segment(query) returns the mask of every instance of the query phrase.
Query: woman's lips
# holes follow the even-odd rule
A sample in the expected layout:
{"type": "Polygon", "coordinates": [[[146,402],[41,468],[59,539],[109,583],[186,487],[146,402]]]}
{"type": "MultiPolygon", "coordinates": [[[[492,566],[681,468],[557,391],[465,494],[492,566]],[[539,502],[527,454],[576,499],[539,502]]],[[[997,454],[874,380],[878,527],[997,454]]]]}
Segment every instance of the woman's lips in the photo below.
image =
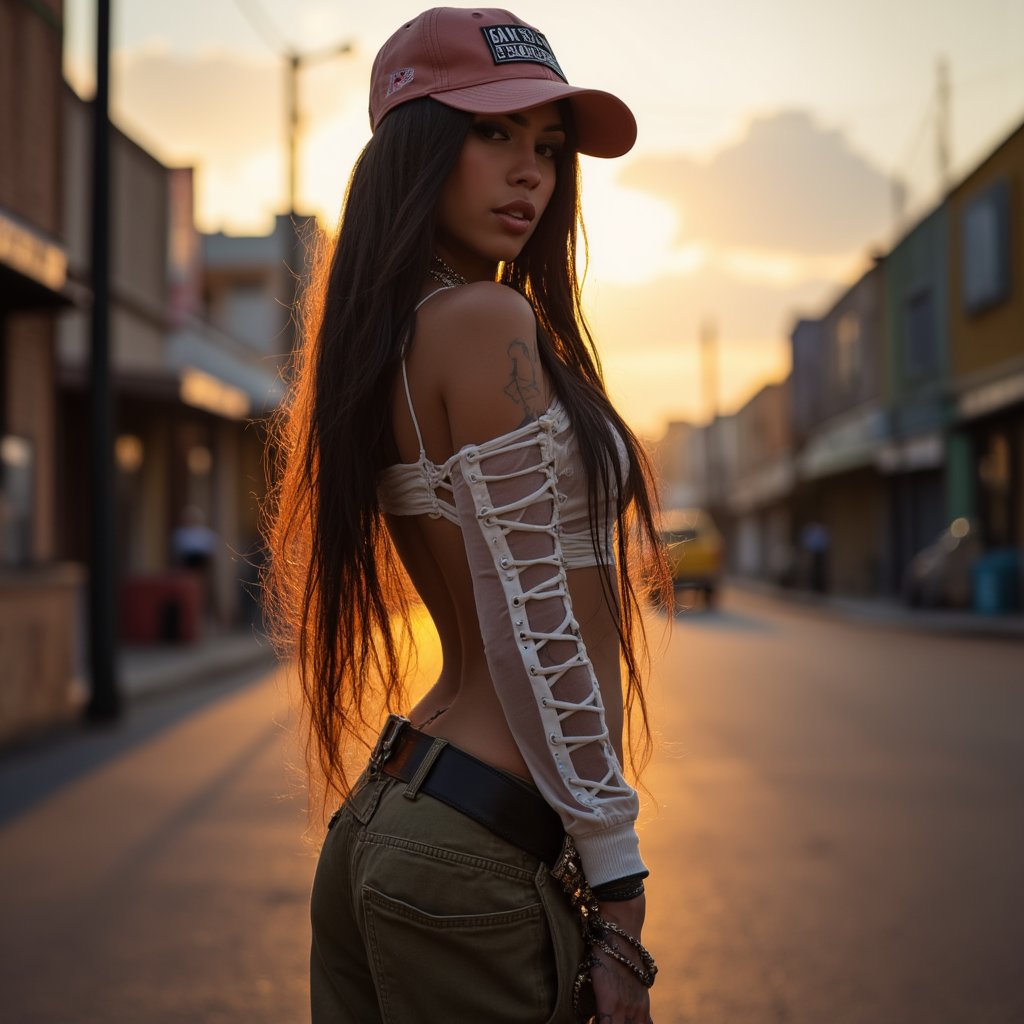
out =
{"type": "Polygon", "coordinates": [[[533,204],[524,200],[516,200],[492,211],[505,229],[515,234],[524,234],[529,231],[536,214],[533,204]]]}

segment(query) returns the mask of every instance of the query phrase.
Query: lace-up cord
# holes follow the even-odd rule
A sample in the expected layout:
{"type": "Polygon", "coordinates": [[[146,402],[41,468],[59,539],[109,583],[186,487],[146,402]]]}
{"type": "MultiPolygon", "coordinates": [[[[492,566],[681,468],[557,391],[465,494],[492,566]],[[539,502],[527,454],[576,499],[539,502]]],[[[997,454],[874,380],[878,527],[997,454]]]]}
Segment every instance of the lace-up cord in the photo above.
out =
{"type": "Polygon", "coordinates": [[[600,689],[569,602],[567,578],[560,549],[559,499],[551,433],[554,425],[550,417],[540,417],[529,436],[500,445],[466,449],[465,475],[473,494],[478,522],[490,537],[495,564],[500,573],[511,616],[516,625],[520,653],[535,690],[551,748],[564,781],[584,804],[592,805],[603,797],[630,793],[610,746],[600,689]],[[531,602],[561,601],[566,611],[557,627],[542,630],[531,627],[526,609],[531,602]],[[603,751],[607,769],[599,779],[580,778],[572,757],[577,751],[595,744],[603,751]],[[494,457],[533,448],[539,453],[537,462],[511,472],[485,472],[482,462],[494,457]],[[589,675],[589,693],[578,701],[555,698],[554,689],[568,672],[582,670],[589,675]],[[492,487],[540,474],[543,482],[516,499],[491,506],[492,487]],[[516,534],[535,535],[546,534],[551,540],[552,552],[538,557],[515,557],[512,550],[516,534]],[[584,712],[597,716],[598,732],[566,736],[563,724],[567,718],[584,712]],[[540,660],[549,644],[571,642],[576,649],[570,658],[544,665],[540,660]],[[547,523],[524,522],[519,516],[542,502],[550,502],[551,514],[547,523]],[[527,589],[522,586],[521,570],[548,566],[556,570],[527,589]]]}

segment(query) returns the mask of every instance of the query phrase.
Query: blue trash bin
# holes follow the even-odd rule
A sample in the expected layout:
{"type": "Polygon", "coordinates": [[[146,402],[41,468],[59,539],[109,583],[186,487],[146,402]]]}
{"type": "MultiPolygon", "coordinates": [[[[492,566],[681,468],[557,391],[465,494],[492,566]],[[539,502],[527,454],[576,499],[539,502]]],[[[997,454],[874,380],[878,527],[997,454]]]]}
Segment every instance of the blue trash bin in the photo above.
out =
{"type": "Polygon", "coordinates": [[[1018,582],[1020,571],[1020,553],[1016,548],[992,550],[976,560],[972,567],[973,608],[978,614],[1005,614],[1013,611],[1019,607],[1018,582]]]}

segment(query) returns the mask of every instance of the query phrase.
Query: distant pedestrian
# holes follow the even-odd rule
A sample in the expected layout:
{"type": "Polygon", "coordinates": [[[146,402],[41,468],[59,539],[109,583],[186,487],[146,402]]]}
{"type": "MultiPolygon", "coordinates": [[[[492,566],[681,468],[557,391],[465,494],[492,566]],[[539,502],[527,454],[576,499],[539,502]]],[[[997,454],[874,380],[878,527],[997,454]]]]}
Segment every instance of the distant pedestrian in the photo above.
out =
{"type": "Polygon", "coordinates": [[[544,35],[504,10],[436,8],[404,23],[379,52],[372,71],[370,110],[374,133],[353,170],[334,252],[309,292],[307,331],[278,449],[287,456],[270,536],[270,578],[284,641],[296,652],[311,734],[312,768],[344,795],[323,844],[312,895],[312,1024],[574,1020],[574,989],[589,992],[601,1022],[650,1024],[649,991],[656,967],[639,940],[645,915],[644,867],[635,826],[640,802],[622,770],[624,701],[646,737],[637,587],[670,590],[653,521],[650,470],[641,445],[610,403],[582,314],[576,269],[577,153],[617,157],[632,147],[637,125],[624,103],[608,93],[569,87],[544,35]],[[365,771],[352,787],[345,758],[378,699],[390,710],[404,707],[410,577],[439,632],[444,664],[437,682],[405,716],[389,717],[365,771]],[[654,563],[638,578],[631,545],[641,537],[654,563]],[[562,887],[586,903],[586,916],[571,904],[562,887]]]}
{"type": "Polygon", "coordinates": [[[817,593],[824,593],[827,588],[827,580],[828,558],[831,540],[829,531],[826,525],[817,521],[809,521],[803,528],[801,535],[801,547],[806,552],[809,559],[811,589],[817,593]]]}
{"type": "Polygon", "coordinates": [[[195,574],[198,579],[203,614],[209,614],[218,621],[218,603],[216,599],[214,574],[216,557],[219,546],[219,537],[206,523],[202,509],[193,505],[183,509],[180,525],[173,531],[171,539],[172,558],[175,565],[195,574]]]}
{"type": "Polygon", "coordinates": [[[172,533],[171,543],[174,563],[180,566],[191,569],[206,569],[213,560],[218,544],[217,534],[206,524],[203,511],[197,506],[188,506],[182,511],[181,523],[172,533]]]}

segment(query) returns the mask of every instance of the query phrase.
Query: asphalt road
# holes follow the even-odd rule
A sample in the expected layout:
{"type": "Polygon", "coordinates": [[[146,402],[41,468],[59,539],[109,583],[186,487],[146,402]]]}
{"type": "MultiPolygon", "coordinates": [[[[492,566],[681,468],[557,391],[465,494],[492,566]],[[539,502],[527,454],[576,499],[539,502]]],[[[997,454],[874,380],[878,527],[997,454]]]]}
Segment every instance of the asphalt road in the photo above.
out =
{"type": "MultiPolygon", "coordinates": [[[[1024,645],[875,629],[732,592],[718,612],[683,612],[660,648],[662,619],[652,618],[651,710],[660,745],[644,780],[650,791],[640,828],[651,871],[646,940],[662,967],[652,996],[656,1024],[932,1024],[1024,1022],[1024,645]]],[[[316,844],[303,836],[305,811],[283,675],[277,674],[148,702],[115,731],[75,736],[0,759],[0,1019],[11,1024],[243,1024],[302,1022],[306,1014],[307,900],[316,844]]]]}

